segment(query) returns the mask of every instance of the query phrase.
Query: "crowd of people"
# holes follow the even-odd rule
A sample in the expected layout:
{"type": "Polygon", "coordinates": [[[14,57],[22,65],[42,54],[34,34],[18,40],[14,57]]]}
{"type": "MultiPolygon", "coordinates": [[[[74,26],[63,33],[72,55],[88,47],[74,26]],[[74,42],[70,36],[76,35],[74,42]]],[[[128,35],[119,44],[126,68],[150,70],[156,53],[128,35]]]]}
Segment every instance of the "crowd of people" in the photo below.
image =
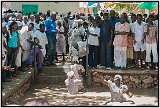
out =
{"type": "Polygon", "coordinates": [[[113,9],[109,12],[105,12],[100,14],[86,16],[82,13],[73,14],[69,11],[65,16],[64,14],[58,15],[57,12],[47,13],[47,14],[40,12],[27,15],[22,15],[22,13],[3,13],[2,16],[2,65],[3,69],[2,74],[2,82],[11,81],[12,77],[17,77],[20,73],[16,70],[26,71],[28,67],[32,65],[34,60],[34,52],[36,55],[36,57],[38,72],[41,73],[44,65],[55,65],[55,61],[59,61],[57,55],[61,53],[63,58],[62,62],[66,61],[65,55],[67,52],[71,59],[72,63],[81,63],[86,70],[86,55],[88,54],[88,63],[89,68],[104,68],[110,70],[114,68],[116,69],[141,68],[146,68],[148,72],[151,68],[151,67],[158,71],[158,43],[158,15],[151,14],[147,17],[140,14],[131,14],[131,16],[124,13],[122,15],[116,16],[116,13],[113,9]],[[89,51],[86,50],[88,45],[89,51]],[[46,57],[46,61],[44,61],[46,57]]]}

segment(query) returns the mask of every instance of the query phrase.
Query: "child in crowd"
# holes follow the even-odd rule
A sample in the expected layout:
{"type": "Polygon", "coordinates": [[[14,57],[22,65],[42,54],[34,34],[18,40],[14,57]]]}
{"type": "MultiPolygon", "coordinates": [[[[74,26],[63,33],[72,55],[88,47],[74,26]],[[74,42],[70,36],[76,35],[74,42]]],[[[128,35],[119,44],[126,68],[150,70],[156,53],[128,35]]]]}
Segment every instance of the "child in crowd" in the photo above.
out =
{"type": "MultiPolygon", "coordinates": [[[[8,45],[7,43],[8,47],[8,58],[7,56],[8,60],[8,65],[7,63],[8,67],[10,64],[12,68],[15,68],[16,66],[15,62],[16,60],[17,55],[19,47],[20,47],[20,43],[19,34],[17,30],[18,28],[17,22],[12,22],[9,27],[9,33],[7,37],[7,41],[8,45]]],[[[17,77],[17,74],[16,69],[13,73],[12,71],[12,77],[17,77]]]]}
{"type": "Polygon", "coordinates": [[[145,24],[142,20],[143,20],[142,17],[141,13],[140,15],[139,13],[137,16],[137,21],[132,24],[132,31],[134,39],[134,44],[135,58],[136,63],[137,67],[137,68],[141,68],[145,59],[144,60],[145,56],[145,49],[146,51],[145,40],[143,38],[144,34],[144,30],[145,24]]]}
{"type": "Polygon", "coordinates": [[[127,47],[127,55],[126,53],[127,59],[127,67],[130,68],[133,66],[133,37],[131,33],[130,33],[127,38],[127,44],[128,42],[127,47]]]}

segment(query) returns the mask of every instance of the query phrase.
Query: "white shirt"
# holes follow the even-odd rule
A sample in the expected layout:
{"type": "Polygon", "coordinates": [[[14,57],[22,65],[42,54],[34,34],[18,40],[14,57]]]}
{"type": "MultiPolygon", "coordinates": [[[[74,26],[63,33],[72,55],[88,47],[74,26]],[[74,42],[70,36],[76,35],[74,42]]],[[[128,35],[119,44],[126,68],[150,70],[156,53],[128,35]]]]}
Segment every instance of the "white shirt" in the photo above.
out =
{"type": "Polygon", "coordinates": [[[39,25],[40,27],[40,21],[38,25],[35,21],[34,24],[33,32],[36,32],[39,28],[40,30],[39,25]]]}
{"type": "Polygon", "coordinates": [[[123,97],[123,92],[127,91],[124,89],[128,89],[127,86],[120,84],[120,87],[119,87],[113,82],[109,80],[108,81],[108,85],[110,89],[111,95],[111,101],[114,102],[112,101],[117,102],[125,101],[126,100],[124,96],[123,97]]]}
{"type": "Polygon", "coordinates": [[[28,31],[28,26],[26,26],[22,27],[22,29],[20,31],[21,35],[20,36],[20,42],[23,48],[23,49],[28,50],[30,49],[30,44],[27,40],[27,39],[32,38],[32,40],[34,36],[33,31],[28,31]]]}
{"type": "Polygon", "coordinates": [[[28,21],[25,25],[24,21],[22,21],[23,27],[25,26],[29,26],[29,22],[28,21]]]}
{"type": "Polygon", "coordinates": [[[137,21],[133,23],[132,26],[132,32],[135,33],[135,40],[137,41],[141,41],[143,37],[144,32],[145,28],[144,30],[145,26],[145,22],[141,22],[141,25],[138,24],[137,21]]]}
{"type": "Polygon", "coordinates": [[[95,28],[91,26],[90,28],[89,26],[89,32],[92,34],[97,34],[99,36],[95,36],[89,35],[88,39],[88,43],[89,45],[93,45],[98,46],[99,45],[99,41],[98,38],[100,35],[100,28],[97,27],[95,28]]]}
{"type": "Polygon", "coordinates": [[[39,41],[39,45],[43,46],[42,47],[41,51],[42,51],[43,56],[45,56],[46,52],[46,50],[45,45],[49,43],[48,42],[47,37],[45,32],[43,33],[38,30],[34,33],[35,37],[37,37],[37,38],[39,41]]]}

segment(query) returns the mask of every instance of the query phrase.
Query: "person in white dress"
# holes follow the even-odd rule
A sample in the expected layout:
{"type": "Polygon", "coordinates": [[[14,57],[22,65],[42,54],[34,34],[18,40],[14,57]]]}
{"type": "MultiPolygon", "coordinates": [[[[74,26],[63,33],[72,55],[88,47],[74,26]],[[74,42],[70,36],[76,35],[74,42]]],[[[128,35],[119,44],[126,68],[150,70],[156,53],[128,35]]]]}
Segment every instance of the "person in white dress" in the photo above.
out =
{"type": "MultiPolygon", "coordinates": [[[[66,40],[65,40],[65,36],[64,36],[64,28],[62,24],[62,21],[57,21],[57,30],[58,30],[58,33],[57,34],[56,52],[62,54],[63,60],[62,61],[65,61],[65,57],[64,56],[66,52],[66,40]]],[[[57,56],[56,56],[56,58],[58,62],[58,59],[57,56]]],[[[58,55],[56,54],[56,55],[58,55]]]]}
{"type": "Polygon", "coordinates": [[[29,55],[31,49],[31,45],[28,41],[28,40],[32,40],[32,39],[34,36],[33,31],[32,31],[34,27],[34,24],[32,23],[30,23],[29,26],[26,26],[22,27],[21,32],[20,42],[22,47],[23,47],[24,51],[23,52],[22,61],[25,66],[25,61],[26,61],[29,55]]]}
{"type": "Polygon", "coordinates": [[[85,70],[82,65],[74,64],[75,65],[70,65],[65,67],[68,68],[63,70],[67,73],[68,78],[65,80],[65,83],[67,87],[68,92],[72,95],[77,94],[79,90],[80,91],[84,91],[83,80],[82,76],[81,76],[85,71],[85,70]]]}

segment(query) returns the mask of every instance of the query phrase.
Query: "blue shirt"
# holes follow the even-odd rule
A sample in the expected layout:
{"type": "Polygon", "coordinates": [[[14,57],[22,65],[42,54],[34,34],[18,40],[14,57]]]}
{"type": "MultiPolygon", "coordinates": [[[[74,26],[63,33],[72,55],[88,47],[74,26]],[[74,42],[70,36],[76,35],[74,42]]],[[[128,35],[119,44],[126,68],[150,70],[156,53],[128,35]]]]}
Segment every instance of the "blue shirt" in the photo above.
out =
{"type": "Polygon", "coordinates": [[[14,31],[13,33],[12,31],[12,36],[10,32],[9,34],[8,45],[8,47],[14,48],[17,48],[18,46],[18,41],[19,35],[18,31],[14,31]]]}
{"type": "Polygon", "coordinates": [[[111,39],[111,31],[113,27],[113,25],[111,21],[109,20],[104,21],[106,20],[104,20],[99,23],[100,33],[100,39],[101,43],[103,43],[107,44],[111,39]]]}
{"type": "Polygon", "coordinates": [[[120,21],[119,18],[115,17],[115,18],[110,17],[109,19],[112,23],[115,27],[115,24],[120,21]]]}
{"type": "Polygon", "coordinates": [[[46,33],[54,33],[54,30],[56,30],[56,23],[54,19],[53,21],[50,17],[45,20],[46,33]]]}

